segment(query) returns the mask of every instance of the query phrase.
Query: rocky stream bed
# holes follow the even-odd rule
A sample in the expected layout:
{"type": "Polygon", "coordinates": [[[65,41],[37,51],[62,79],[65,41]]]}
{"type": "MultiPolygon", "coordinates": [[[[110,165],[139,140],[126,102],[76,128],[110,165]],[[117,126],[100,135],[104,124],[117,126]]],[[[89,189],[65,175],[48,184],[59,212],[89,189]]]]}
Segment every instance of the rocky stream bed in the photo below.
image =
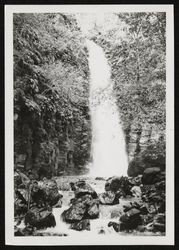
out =
{"type": "Polygon", "coordinates": [[[143,176],[132,177],[113,177],[105,179],[101,177],[71,176],[54,177],[51,179],[44,179],[43,181],[31,180],[23,173],[19,172],[15,173],[15,197],[14,232],[15,236],[66,236],[80,234],[84,233],[97,235],[101,234],[138,235],[165,235],[165,174],[160,172],[157,168],[151,168],[144,172],[143,176]]]}

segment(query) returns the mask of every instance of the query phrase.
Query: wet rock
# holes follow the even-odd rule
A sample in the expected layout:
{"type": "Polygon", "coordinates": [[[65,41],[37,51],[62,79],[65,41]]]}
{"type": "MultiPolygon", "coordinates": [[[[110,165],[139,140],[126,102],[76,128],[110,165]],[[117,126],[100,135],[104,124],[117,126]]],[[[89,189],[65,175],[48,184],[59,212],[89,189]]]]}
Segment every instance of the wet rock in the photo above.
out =
{"type": "Polygon", "coordinates": [[[105,178],[103,177],[96,177],[95,180],[105,180],[105,178]]]}
{"type": "Polygon", "coordinates": [[[65,210],[62,214],[63,219],[67,222],[74,222],[79,221],[83,219],[91,219],[98,218],[99,216],[99,202],[97,199],[93,199],[92,196],[87,194],[77,199],[77,198],[72,199],[72,204],[69,209],[65,210]]]}
{"type": "Polygon", "coordinates": [[[116,196],[116,194],[111,191],[107,191],[101,194],[99,194],[99,200],[101,204],[106,205],[112,205],[119,204],[119,200],[116,196]]]}
{"type": "Polygon", "coordinates": [[[113,227],[116,232],[119,232],[120,230],[120,224],[115,222],[109,222],[108,225],[108,227],[113,227]]]}
{"type": "Polygon", "coordinates": [[[111,191],[115,193],[117,193],[124,197],[126,197],[128,195],[132,195],[131,189],[133,185],[130,183],[127,177],[123,177],[124,176],[120,177],[112,177],[107,180],[105,186],[105,190],[107,191],[111,191]]]}
{"type": "Polygon", "coordinates": [[[92,201],[91,204],[87,210],[87,213],[90,219],[95,219],[99,217],[99,201],[95,199],[95,200],[92,201]]]}
{"type": "Polygon", "coordinates": [[[123,178],[124,177],[112,177],[108,179],[107,180],[105,184],[105,190],[108,191],[112,191],[114,192],[118,191],[121,186],[123,178]]]}
{"type": "Polygon", "coordinates": [[[134,208],[139,210],[141,215],[144,215],[149,213],[148,209],[146,205],[147,204],[144,204],[140,202],[141,203],[134,201],[136,202],[130,202],[130,204],[123,206],[124,210],[124,212],[127,212],[134,208]]]}
{"type": "Polygon", "coordinates": [[[39,207],[43,207],[47,205],[53,206],[57,204],[59,202],[60,207],[61,206],[60,203],[61,203],[59,200],[63,197],[59,192],[58,189],[57,184],[55,180],[44,180],[42,184],[40,186],[35,180],[31,185],[31,193],[32,203],[34,203],[39,207]]]}
{"type": "Polygon", "coordinates": [[[75,192],[75,197],[78,198],[87,194],[91,195],[93,199],[97,198],[97,194],[95,190],[88,184],[84,181],[83,180],[79,181],[73,184],[71,183],[72,190],[75,192]]]}
{"type": "Polygon", "coordinates": [[[47,202],[50,206],[54,206],[59,200],[59,199],[63,197],[60,193],[59,195],[59,193],[56,181],[54,180],[46,180],[44,183],[42,188],[43,188],[45,194],[45,198],[46,204],[47,202]]]}
{"type": "Polygon", "coordinates": [[[38,207],[44,207],[46,204],[45,192],[43,188],[38,186],[38,184],[39,183],[35,182],[31,185],[31,204],[32,204],[38,207]]]}
{"type": "Polygon", "coordinates": [[[62,218],[65,220],[63,221],[69,222],[69,223],[78,221],[82,220],[86,211],[86,204],[82,203],[75,203],[77,204],[73,204],[70,208],[66,210],[62,213],[62,218]]]}
{"type": "Polygon", "coordinates": [[[131,209],[120,217],[121,224],[121,228],[122,232],[124,230],[134,229],[138,227],[138,225],[140,225],[142,221],[141,218],[140,214],[140,210],[136,209],[137,208],[133,208],[131,209]]]}
{"type": "Polygon", "coordinates": [[[79,231],[85,230],[90,231],[90,223],[89,219],[87,219],[77,222],[72,223],[70,227],[72,229],[79,231]]]}
{"type": "Polygon", "coordinates": [[[43,229],[49,227],[53,227],[57,224],[56,223],[54,216],[51,211],[39,209],[38,208],[34,208],[30,210],[29,210],[25,216],[25,223],[26,225],[30,225],[37,228],[38,229],[43,229]]]}
{"type": "Polygon", "coordinates": [[[160,168],[156,167],[152,167],[154,168],[148,168],[144,170],[143,175],[141,180],[143,184],[153,184],[159,181],[160,181],[160,168]]]}

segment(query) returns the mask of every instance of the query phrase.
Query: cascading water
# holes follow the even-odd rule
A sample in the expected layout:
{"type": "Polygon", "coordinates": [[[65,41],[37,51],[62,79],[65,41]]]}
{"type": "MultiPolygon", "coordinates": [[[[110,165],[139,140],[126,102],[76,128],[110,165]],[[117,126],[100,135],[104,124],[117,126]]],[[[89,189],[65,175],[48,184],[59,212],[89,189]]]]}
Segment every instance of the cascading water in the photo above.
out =
{"type": "Polygon", "coordinates": [[[87,45],[89,53],[89,59],[90,77],[91,75],[90,84],[90,105],[92,124],[92,156],[93,160],[90,172],[90,176],[104,176],[104,177],[116,175],[127,175],[128,162],[125,147],[125,141],[124,136],[121,125],[117,107],[115,101],[115,97],[113,93],[113,83],[110,79],[110,68],[107,62],[103,49],[91,41],[87,40],[87,45]]]}
{"type": "MultiPolygon", "coordinates": [[[[108,64],[103,51],[102,48],[97,45],[93,42],[88,40],[87,44],[89,52],[89,65],[91,78],[90,83],[90,105],[92,124],[92,131],[93,135],[92,142],[92,151],[93,161],[91,169],[90,176],[86,177],[88,182],[94,190],[98,193],[104,192],[104,188],[105,180],[96,182],[94,176],[109,177],[115,175],[126,175],[128,166],[127,155],[125,149],[125,143],[124,136],[120,122],[119,116],[113,93],[113,85],[110,79],[110,68],[108,64]]],[[[98,219],[90,220],[90,231],[86,231],[80,232],[70,229],[70,225],[64,222],[61,215],[63,211],[69,208],[70,204],[70,199],[74,197],[74,191],[60,191],[63,195],[63,204],[61,208],[54,208],[53,211],[57,225],[53,228],[48,228],[43,231],[44,235],[49,234],[53,235],[58,234],[64,234],[69,237],[75,237],[72,239],[77,239],[81,233],[87,239],[95,239],[96,236],[102,237],[103,233],[108,234],[108,237],[116,233],[112,227],[108,227],[108,223],[111,221],[118,222],[120,218],[116,217],[112,218],[110,214],[122,211],[122,203],[111,206],[104,205],[100,205],[99,209],[100,211],[100,215],[98,219]]],[[[64,182],[68,181],[72,176],[65,179],[61,178],[60,182],[64,181],[64,182]]],[[[86,178],[81,176],[82,180],[86,178]]]]}

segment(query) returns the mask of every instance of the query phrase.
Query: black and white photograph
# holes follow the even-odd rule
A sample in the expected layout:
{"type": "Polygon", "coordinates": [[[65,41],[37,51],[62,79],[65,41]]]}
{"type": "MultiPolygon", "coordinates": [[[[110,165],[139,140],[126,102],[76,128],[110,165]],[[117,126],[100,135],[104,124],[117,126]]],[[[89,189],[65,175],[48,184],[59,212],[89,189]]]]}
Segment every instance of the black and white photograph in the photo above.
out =
{"type": "Polygon", "coordinates": [[[174,244],[174,133],[173,114],[174,90],[173,5],[10,5],[5,7],[6,43],[5,101],[6,119],[6,167],[6,240],[8,244],[45,245],[127,245],[174,244]]]}

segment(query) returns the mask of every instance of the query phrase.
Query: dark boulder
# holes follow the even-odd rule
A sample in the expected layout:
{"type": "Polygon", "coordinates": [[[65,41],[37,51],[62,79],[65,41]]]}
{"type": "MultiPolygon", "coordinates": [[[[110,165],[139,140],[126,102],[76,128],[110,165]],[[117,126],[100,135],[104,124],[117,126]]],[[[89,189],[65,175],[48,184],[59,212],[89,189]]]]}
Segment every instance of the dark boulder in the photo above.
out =
{"type": "Polygon", "coordinates": [[[95,180],[100,180],[104,181],[106,179],[103,177],[96,177],[95,180]]]}
{"type": "Polygon", "coordinates": [[[59,195],[59,193],[56,181],[54,180],[48,180],[44,181],[44,182],[42,187],[45,194],[45,199],[46,203],[50,205],[50,206],[54,206],[59,200],[59,199],[63,197],[60,193],[59,195]]]}
{"type": "Polygon", "coordinates": [[[72,223],[70,227],[72,229],[79,231],[85,230],[90,231],[90,220],[88,219],[84,219],[86,220],[80,220],[82,221],[72,223]]]}
{"type": "Polygon", "coordinates": [[[140,214],[143,215],[148,214],[148,210],[146,205],[142,203],[140,203],[136,201],[134,202],[130,202],[130,204],[128,205],[124,205],[123,208],[124,212],[127,212],[134,208],[138,210],[140,210],[140,214]]]}
{"type": "Polygon", "coordinates": [[[57,203],[52,207],[57,208],[58,208],[62,207],[62,203],[63,203],[61,199],[59,199],[57,203]]]}
{"type": "Polygon", "coordinates": [[[72,204],[70,208],[66,210],[62,213],[62,218],[65,220],[63,221],[69,222],[69,223],[78,221],[82,220],[86,211],[86,205],[84,203],[80,203],[76,202],[78,203],[72,204]]]}
{"type": "Polygon", "coordinates": [[[99,202],[97,199],[93,199],[91,195],[87,194],[79,198],[76,198],[72,199],[72,204],[69,209],[65,210],[62,214],[62,216],[65,221],[70,223],[73,222],[79,221],[83,219],[91,219],[98,218],[99,216],[99,202]]]}
{"type": "Polygon", "coordinates": [[[116,232],[119,232],[120,230],[120,224],[115,222],[109,222],[108,225],[108,227],[113,227],[116,232]]]}
{"type": "Polygon", "coordinates": [[[119,200],[116,196],[116,194],[111,191],[106,191],[106,192],[99,194],[99,200],[101,204],[108,205],[112,205],[119,204],[119,200]]]}
{"type": "Polygon", "coordinates": [[[42,207],[46,206],[46,202],[45,193],[44,189],[42,187],[38,186],[38,184],[39,183],[35,182],[31,185],[31,204],[36,206],[38,207],[42,207]]]}
{"type": "Polygon", "coordinates": [[[112,177],[107,180],[105,186],[105,190],[107,191],[111,191],[115,193],[119,193],[121,195],[119,196],[124,196],[124,197],[128,195],[132,195],[131,189],[133,185],[130,183],[127,177],[123,177],[124,176],[120,177],[112,177]]]}
{"type": "Polygon", "coordinates": [[[140,210],[136,209],[137,208],[132,208],[120,217],[121,227],[121,231],[125,230],[134,229],[138,227],[142,222],[142,220],[140,214],[141,213],[140,210]]]}
{"type": "Polygon", "coordinates": [[[34,208],[30,210],[29,210],[25,216],[25,224],[28,225],[28,224],[32,226],[37,228],[38,229],[43,229],[49,227],[54,227],[56,224],[55,218],[51,211],[39,209],[38,208],[34,208]]]}
{"type": "Polygon", "coordinates": [[[40,184],[39,186],[38,182],[34,181],[31,185],[31,202],[36,204],[39,207],[43,207],[48,205],[52,206],[56,205],[63,196],[60,194],[59,193],[56,181],[52,180],[44,180],[41,186],[40,184]]]}
{"type": "Polygon", "coordinates": [[[115,192],[118,191],[121,186],[123,177],[112,177],[108,179],[107,180],[105,184],[105,190],[107,191],[111,191],[115,192]]]}
{"type": "Polygon", "coordinates": [[[160,168],[156,167],[152,167],[154,168],[149,168],[145,169],[145,171],[143,173],[142,180],[141,178],[142,183],[146,185],[151,184],[153,184],[161,180],[160,177],[160,168]]]}
{"type": "Polygon", "coordinates": [[[97,198],[97,194],[95,190],[88,184],[84,181],[80,180],[82,181],[79,181],[75,183],[71,183],[72,190],[75,192],[75,197],[78,198],[87,194],[91,195],[93,199],[97,198]]]}

